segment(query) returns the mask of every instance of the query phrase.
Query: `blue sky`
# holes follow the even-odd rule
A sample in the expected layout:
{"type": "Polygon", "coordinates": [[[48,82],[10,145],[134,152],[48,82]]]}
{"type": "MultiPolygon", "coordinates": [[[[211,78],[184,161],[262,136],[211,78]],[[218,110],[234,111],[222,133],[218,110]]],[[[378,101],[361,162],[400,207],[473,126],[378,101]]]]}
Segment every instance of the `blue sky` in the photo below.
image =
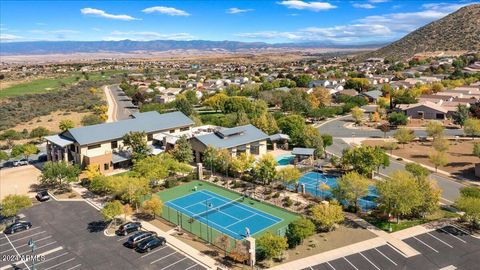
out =
{"type": "Polygon", "coordinates": [[[0,42],[51,40],[80,40],[84,41],[99,40],[154,40],[163,39],[186,40],[198,39],[209,40],[260,41],[271,43],[286,42],[304,42],[317,41],[344,44],[376,43],[392,41],[419,27],[444,16],[465,5],[471,4],[471,1],[418,1],[406,0],[400,1],[386,0],[340,1],[218,1],[212,0],[152,1],[7,1],[0,0],[0,42]]]}

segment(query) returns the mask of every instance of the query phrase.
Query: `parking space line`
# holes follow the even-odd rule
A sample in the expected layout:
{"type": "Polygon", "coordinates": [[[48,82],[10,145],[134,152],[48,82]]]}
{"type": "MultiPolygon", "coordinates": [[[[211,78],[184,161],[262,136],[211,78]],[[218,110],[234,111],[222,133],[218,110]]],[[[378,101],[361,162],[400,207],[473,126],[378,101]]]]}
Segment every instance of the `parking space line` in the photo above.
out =
{"type": "MultiPolygon", "coordinates": [[[[45,237],[41,239],[35,240],[35,242],[43,241],[44,240],[52,237],[53,236],[48,236],[46,237],[45,237]]],[[[20,248],[26,246],[28,246],[28,243],[20,246],[15,247],[17,248],[20,248]]],[[[10,249],[5,251],[0,252],[0,254],[2,254],[9,251],[13,250],[14,249],[10,249]]]]}
{"type": "Polygon", "coordinates": [[[71,270],[76,268],[80,266],[81,266],[81,264],[77,264],[79,265],[76,265],[72,267],[67,269],[67,270],[71,270]]]}
{"type": "Polygon", "coordinates": [[[121,238],[117,240],[117,242],[121,241],[130,237],[130,235],[126,235],[128,236],[121,237],[121,238]]]}
{"type": "MultiPolygon", "coordinates": [[[[41,231],[43,232],[38,232],[34,234],[20,238],[10,241],[13,243],[27,238],[32,237],[36,235],[37,235],[47,232],[45,231],[41,231]]],[[[0,246],[2,246],[6,244],[1,244],[0,246]]]]}
{"type": "Polygon", "coordinates": [[[36,227],[30,228],[30,229],[19,232],[14,233],[15,237],[17,235],[19,235],[26,232],[31,232],[33,230],[41,228],[42,227],[38,226],[36,227]]]}
{"type": "Polygon", "coordinates": [[[62,256],[64,256],[70,253],[68,252],[64,252],[66,253],[63,253],[54,257],[47,259],[41,262],[36,264],[37,265],[39,265],[49,261],[53,260],[62,256]]]}
{"type": "Polygon", "coordinates": [[[453,246],[452,246],[439,238],[435,236],[430,233],[427,233],[427,234],[436,239],[447,246],[451,248],[453,248],[453,246]]]}
{"type": "Polygon", "coordinates": [[[451,226],[468,235],[472,235],[471,234],[463,229],[452,224],[449,226],[451,226]]]}
{"type": "Polygon", "coordinates": [[[371,264],[378,270],[382,270],[377,266],[376,266],[373,262],[360,252],[358,253],[371,264]]]}
{"type": "Polygon", "coordinates": [[[408,258],[406,255],[401,252],[395,247],[388,243],[386,243],[388,247],[389,247],[396,252],[402,256],[406,258],[408,258]]]}
{"type": "Polygon", "coordinates": [[[437,253],[439,253],[439,251],[438,251],[432,247],[421,240],[414,236],[413,238],[418,241],[432,250],[437,253]]]}
{"type": "Polygon", "coordinates": [[[351,263],[347,258],[343,257],[343,259],[349,263],[354,269],[359,270],[356,266],[351,263]]]}
{"type": "Polygon", "coordinates": [[[69,262],[75,260],[75,258],[71,258],[71,259],[64,261],[53,266],[43,269],[44,270],[48,270],[64,264],[69,262]]]}
{"type": "Polygon", "coordinates": [[[165,256],[150,263],[151,264],[153,264],[166,258],[177,253],[177,251],[176,253],[175,251],[165,256]]]}
{"type": "MultiPolygon", "coordinates": [[[[45,244],[45,245],[37,247],[36,250],[40,249],[53,244],[57,242],[58,241],[53,241],[53,242],[45,244]]],[[[22,253],[21,254],[21,255],[26,254],[31,252],[31,250],[28,250],[22,253]]]]}
{"type": "Polygon", "coordinates": [[[334,270],[337,270],[328,262],[325,263],[334,270]]]}
{"type": "MultiPolygon", "coordinates": [[[[19,253],[10,240],[6,234],[5,237],[8,241],[15,251],[16,253],[21,259],[20,261],[26,266],[28,270],[30,270],[30,268],[20,255],[19,253]]],[[[7,269],[9,266],[11,265],[7,265],[7,269]]]]}
{"type": "Polygon", "coordinates": [[[397,266],[397,263],[396,263],[391,259],[379,250],[376,248],[374,248],[374,249],[388,260],[393,264],[396,266],[397,266]]]}
{"type": "Polygon", "coordinates": [[[162,250],[168,246],[165,246],[161,248],[152,252],[150,252],[146,254],[141,256],[141,258],[143,258],[150,255],[162,250]]]}
{"type": "Polygon", "coordinates": [[[172,266],[188,258],[185,257],[184,258],[167,266],[163,268],[159,269],[162,270],[163,270],[172,266]]]}
{"type": "Polygon", "coordinates": [[[195,264],[185,269],[186,270],[187,270],[194,267],[198,265],[198,264],[195,263],[195,264]]]}
{"type": "Polygon", "coordinates": [[[460,241],[464,243],[468,243],[466,241],[454,235],[447,231],[442,228],[440,230],[448,234],[449,235],[450,235],[460,241]]]}

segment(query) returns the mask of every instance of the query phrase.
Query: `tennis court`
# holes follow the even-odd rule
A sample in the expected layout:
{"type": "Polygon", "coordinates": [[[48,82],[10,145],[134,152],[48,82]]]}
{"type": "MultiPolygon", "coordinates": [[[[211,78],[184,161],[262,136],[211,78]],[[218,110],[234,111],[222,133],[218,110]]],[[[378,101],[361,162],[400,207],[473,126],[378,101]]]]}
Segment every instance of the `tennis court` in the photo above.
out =
{"type": "Polygon", "coordinates": [[[242,239],[247,235],[247,227],[251,236],[265,230],[283,221],[282,219],[244,204],[244,199],[240,194],[238,198],[232,200],[205,189],[202,189],[186,195],[166,202],[165,205],[174,209],[188,216],[193,220],[197,220],[211,227],[236,239],[242,239]]]}
{"type": "MultiPolygon", "coordinates": [[[[319,197],[323,199],[332,197],[332,189],[337,188],[337,182],[336,177],[316,172],[308,172],[302,176],[299,180],[300,185],[305,184],[305,192],[307,192],[314,196],[319,197]],[[322,183],[328,185],[330,189],[328,190],[324,190],[320,187],[322,183]]],[[[369,191],[368,195],[358,200],[358,205],[364,210],[369,210],[374,208],[378,205],[374,201],[378,196],[374,186],[369,186],[369,191]]]]}

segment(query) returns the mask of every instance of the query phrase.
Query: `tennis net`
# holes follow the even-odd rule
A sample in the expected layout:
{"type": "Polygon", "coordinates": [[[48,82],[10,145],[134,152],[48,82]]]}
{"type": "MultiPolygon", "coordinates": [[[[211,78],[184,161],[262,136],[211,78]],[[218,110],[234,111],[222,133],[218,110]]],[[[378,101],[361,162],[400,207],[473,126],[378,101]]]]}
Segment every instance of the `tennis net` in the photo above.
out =
{"type": "MultiPolygon", "coordinates": [[[[217,212],[233,204],[239,204],[239,202],[244,200],[244,198],[243,196],[233,200],[232,200],[226,203],[216,207],[209,207],[209,209],[203,212],[193,215],[192,216],[193,219],[197,219],[197,218],[205,216],[210,213],[213,212],[217,212]]],[[[208,200],[206,203],[208,208],[208,200]]]]}

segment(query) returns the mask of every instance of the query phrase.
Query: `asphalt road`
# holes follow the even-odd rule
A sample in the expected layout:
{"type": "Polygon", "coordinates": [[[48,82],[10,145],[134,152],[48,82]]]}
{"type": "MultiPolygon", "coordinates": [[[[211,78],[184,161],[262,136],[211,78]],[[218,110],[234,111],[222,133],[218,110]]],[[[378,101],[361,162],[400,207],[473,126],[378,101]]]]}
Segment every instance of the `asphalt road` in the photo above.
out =
{"type": "Polygon", "coordinates": [[[103,232],[104,226],[99,212],[83,201],[68,202],[49,201],[40,203],[24,211],[25,219],[31,221],[33,225],[31,229],[11,235],[0,234],[0,270],[15,269],[25,269],[32,270],[32,260],[20,260],[19,255],[28,255],[32,253],[27,243],[31,238],[37,246],[36,254],[44,256],[36,261],[36,269],[41,270],[106,269],[131,270],[131,269],[200,270],[206,268],[177,251],[169,245],[157,248],[148,253],[141,254],[122,245],[126,240],[125,236],[106,237],[103,232]]]}
{"type": "MultiPolygon", "coordinates": [[[[352,117],[345,117],[332,121],[328,122],[320,126],[319,129],[320,133],[331,134],[334,138],[332,146],[327,147],[327,151],[337,155],[341,156],[343,150],[350,147],[342,138],[347,138],[352,139],[352,131],[353,133],[353,138],[363,138],[367,137],[374,138],[383,138],[384,134],[380,130],[360,129],[349,129],[344,126],[352,122],[352,117]]],[[[438,186],[442,189],[442,203],[451,204],[459,195],[459,189],[465,186],[465,185],[455,180],[439,174],[432,173],[431,178],[437,181],[438,186]]],[[[400,162],[390,157],[390,166],[384,169],[380,169],[380,173],[387,175],[396,170],[403,170],[405,167],[405,163],[400,162]]],[[[446,129],[445,134],[449,136],[459,136],[463,135],[463,131],[458,129],[446,129]]],[[[426,136],[425,130],[415,130],[415,136],[426,136]]],[[[395,131],[391,131],[386,134],[391,137],[395,131]]]]}
{"type": "Polygon", "coordinates": [[[113,86],[108,86],[109,91],[111,92],[115,102],[117,106],[116,107],[116,113],[115,111],[117,121],[122,120],[129,119],[131,114],[138,112],[138,109],[137,109],[131,106],[133,105],[130,100],[120,88],[118,85],[111,85],[113,86]]]}
{"type": "Polygon", "coordinates": [[[452,226],[446,226],[446,227],[427,233],[405,239],[404,241],[421,253],[418,255],[407,258],[390,246],[386,245],[364,251],[306,268],[303,270],[359,270],[410,269],[415,270],[420,269],[424,270],[451,269],[477,269],[480,262],[480,240],[452,226]]]}

